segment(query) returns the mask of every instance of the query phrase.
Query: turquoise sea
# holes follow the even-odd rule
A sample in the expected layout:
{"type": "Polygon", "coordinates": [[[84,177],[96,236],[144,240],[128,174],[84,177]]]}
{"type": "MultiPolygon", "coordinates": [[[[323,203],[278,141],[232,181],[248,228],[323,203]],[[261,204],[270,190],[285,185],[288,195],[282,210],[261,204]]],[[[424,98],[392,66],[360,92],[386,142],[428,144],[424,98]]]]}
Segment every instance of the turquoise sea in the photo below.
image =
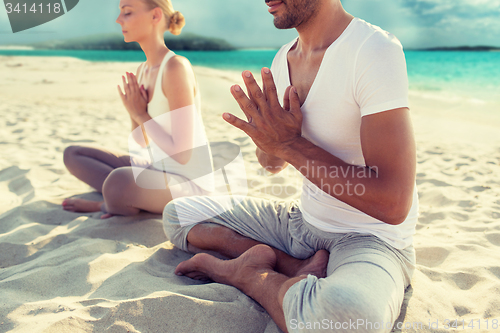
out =
{"type": "MultiPolygon", "coordinates": [[[[478,102],[485,101],[491,101],[500,102],[500,52],[422,51],[405,51],[411,91],[427,95],[450,99],[456,98],[478,102]]],[[[213,51],[178,51],[177,53],[187,57],[193,65],[210,67],[220,69],[241,71],[247,69],[257,73],[263,66],[270,66],[273,58],[277,51],[273,49],[267,50],[245,50],[217,52],[213,51]]],[[[68,56],[90,61],[108,61],[141,62],[146,60],[142,51],[90,51],[68,50],[0,50],[0,55],[45,56],[68,56]]]]}

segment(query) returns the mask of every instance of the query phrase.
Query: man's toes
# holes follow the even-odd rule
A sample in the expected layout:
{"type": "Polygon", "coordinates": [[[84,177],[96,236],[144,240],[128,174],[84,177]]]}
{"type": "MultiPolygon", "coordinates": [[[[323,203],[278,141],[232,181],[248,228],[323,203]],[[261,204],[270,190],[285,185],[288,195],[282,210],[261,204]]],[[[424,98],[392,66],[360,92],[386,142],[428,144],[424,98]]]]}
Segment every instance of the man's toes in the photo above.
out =
{"type": "Polygon", "coordinates": [[[327,274],[327,270],[329,258],[329,252],[325,250],[321,250],[324,251],[321,255],[321,261],[323,262],[322,266],[323,268],[321,272],[321,278],[326,278],[327,274]]]}
{"type": "Polygon", "coordinates": [[[209,277],[202,273],[198,272],[193,272],[185,274],[185,276],[189,277],[189,278],[201,281],[206,281],[204,282],[212,281],[209,277]]]}
{"type": "MultiPolygon", "coordinates": [[[[186,275],[192,272],[198,272],[200,269],[198,262],[203,263],[203,260],[204,261],[202,257],[207,256],[209,257],[209,255],[202,253],[194,255],[191,259],[182,262],[177,266],[174,273],[177,275],[186,275]]],[[[204,258],[207,259],[209,258],[204,258]]]]}
{"type": "Polygon", "coordinates": [[[329,252],[325,250],[320,250],[311,257],[304,262],[303,266],[299,268],[295,275],[296,276],[306,275],[310,274],[315,276],[319,278],[324,278],[327,274],[327,268],[329,257],[329,252]]]}
{"type": "Polygon", "coordinates": [[[181,276],[185,275],[188,271],[185,266],[185,262],[180,262],[182,263],[178,264],[174,272],[175,275],[181,276]]]}
{"type": "Polygon", "coordinates": [[[314,265],[317,267],[318,271],[318,277],[326,277],[328,261],[329,261],[329,252],[325,250],[319,250],[314,256],[314,265]]]}

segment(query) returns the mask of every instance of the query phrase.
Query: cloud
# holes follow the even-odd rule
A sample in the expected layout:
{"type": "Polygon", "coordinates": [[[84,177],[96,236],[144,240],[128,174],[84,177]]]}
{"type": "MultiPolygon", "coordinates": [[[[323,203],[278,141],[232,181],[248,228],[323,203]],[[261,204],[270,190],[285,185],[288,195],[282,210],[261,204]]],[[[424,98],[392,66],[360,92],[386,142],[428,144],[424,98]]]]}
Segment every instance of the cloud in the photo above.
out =
{"type": "Polygon", "coordinates": [[[176,9],[182,12],[186,17],[186,31],[189,31],[200,34],[202,32],[207,35],[223,38],[238,46],[254,46],[277,47],[291,40],[297,35],[295,31],[280,31],[275,28],[273,24],[273,19],[267,10],[267,6],[264,0],[252,1],[238,1],[216,0],[205,1],[193,0],[174,1],[176,9]]]}
{"type": "MultiPolygon", "coordinates": [[[[407,48],[466,45],[499,45],[500,25],[500,0],[342,0],[344,7],[352,14],[395,34],[407,48]]],[[[295,30],[279,31],[274,27],[272,17],[268,12],[264,0],[250,1],[205,0],[173,0],[174,7],[185,15],[187,23],[185,31],[207,36],[220,37],[240,47],[278,47],[293,39],[296,35],[295,30]]],[[[67,14],[53,21],[25,32],[12,34],[5,10],[0,6],[0,44],[23,44],[52,39],[67,39],[79,36],[113,32],[120,33],[120,27],[114,22],[118,13],[118,0],[82,0],[74,9],[67,14]]]]}
{"type": "Polygon", "coordinates": [[[476,45],[493,45],[500,46],[498,38],[500,30],[500,1],[496,0],[364,0],[345,0],[344,5],[350,12],[395,34],[402,42],[404,46],[413,48],[440,46],[476,45]]]}

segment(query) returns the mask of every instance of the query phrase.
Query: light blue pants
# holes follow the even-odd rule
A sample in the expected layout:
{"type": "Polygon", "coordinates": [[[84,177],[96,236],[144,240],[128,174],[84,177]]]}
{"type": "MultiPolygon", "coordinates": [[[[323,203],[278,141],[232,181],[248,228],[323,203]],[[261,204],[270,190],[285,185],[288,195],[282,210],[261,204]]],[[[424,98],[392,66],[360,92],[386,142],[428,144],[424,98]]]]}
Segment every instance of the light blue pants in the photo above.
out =
{"type": "Polygon", "coordinates": [[[288,332],[390,332],[395,321],[399,315],[404,296],[404,291],[409,284],[415,266],[415,254],[412,246],[402,250],[397,250],[373,235],[356,233],[341,234],[324,232],[305,222],[296,202],[281,202],[255,198],[239,198],[234,208],[227,209],[232,201],[226,197],[187,197],[174,200],[165,207],[163,218],[165,231],[171,242],[182,250],[187,251],[187,234],[196,223],[214,223],[228,227],[242,235],[276,248],[296,258],[305,259],[322,249],[328,250],[330,254],[326,278],[319,279],[311,275],[292,286],[284,296],[283,307],[288,332]]]}

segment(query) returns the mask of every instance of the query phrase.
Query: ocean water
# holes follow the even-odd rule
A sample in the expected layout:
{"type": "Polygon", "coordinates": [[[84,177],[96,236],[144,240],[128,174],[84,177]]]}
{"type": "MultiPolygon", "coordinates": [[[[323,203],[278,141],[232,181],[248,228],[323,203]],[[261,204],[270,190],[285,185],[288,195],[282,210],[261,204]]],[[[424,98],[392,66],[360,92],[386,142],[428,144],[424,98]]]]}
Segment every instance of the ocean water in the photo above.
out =
{"type": "MultiPolygon", "coordinates": [[[[405,51],[410,88],[413,93],[419,93],[427,97],[457,101],[470,101],[478,103],[494,101],[500,103],[500,52],[418,51],[405,51]]],[[[217,52],[213,51],[179,51],[175,53],[185,56],[195,65],[235,71],[250,70],[257,73],[264,66],[270,67],[277,49],[267,49],[263,50],[246,50],[217,52]]],[[[90,61],[108,61],[141,62],[146,60],[142,51],[91,51],[69,50],[0,50],[0,55],[47,56],[68,56],[90,61]]]]}
{"type": "MultiPolygon", "coordinates": [[[[221,51],[174,51],[178,54],[187,57],[193,65],[229,70],[241,71],[245,70],[258,71],[265,66],[270,67],[273,59],[278,50],[276,49],[221,51]]],[[[107,61],[130,62],[142,62],[147,59],[142,51],[117,51],[113,50],[109,51],[91,50],[5,50],[0,49],[0,55],[35,56],[56,56],[73,57],[90,61],[107,61]]]]}
{"type": "Polygon", "coordinates": [[[479,103],[484,102],[500,102],[500,52],[470,52],[448,51],[405,51],[406,56],[410,89],[435,98],[447,99],[479,103]]]}

